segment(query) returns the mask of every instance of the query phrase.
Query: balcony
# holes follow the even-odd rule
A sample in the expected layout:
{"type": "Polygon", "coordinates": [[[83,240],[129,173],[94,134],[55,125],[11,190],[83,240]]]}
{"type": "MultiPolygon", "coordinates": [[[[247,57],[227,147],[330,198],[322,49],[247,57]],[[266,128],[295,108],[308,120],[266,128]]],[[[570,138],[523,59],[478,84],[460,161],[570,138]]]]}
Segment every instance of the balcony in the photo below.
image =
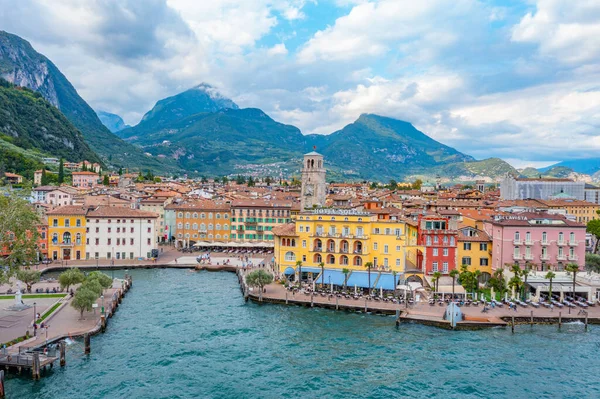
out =
{"type": "Polygon", "coordinates": [[[349,253],[349,252],[348,248],[342,248],[341,250],[340,248],[340,253],[345,254],[349,253]]]}
{"type": "Polygon", "coordinates": [[[518,246],[521,245],[522,245],[523,241],[520,239],[514,239],[513,242],[513,244],[518,246]]]}
{"type": "Polygon", "coordinates": [[[541,254],[540,256],[540,260],[544,261],[548,261],[550,260],[550,256],[547,254],[541,254]]]}
{"type": "Polygon", "coordinates": [[[563,260],[563,261],[567,259],[567,256],[564,254],[561,254],[557,255],[557,260],[563,260]]]}
{"type": "Polygon", "coordinates": [[[532,246],[534,244],[532,240],[531,239],[527,239],[524,241],[524,245],[528,246],[532,246]]]}
{"type": "Polygon", "coordinates": [[[558,242],[557,240],[557,245],[560,246],[566,246],[567,244],[567,242],[563,240],[559,240],[558,242]]]}
{"type": "Polygon", "coordinates": [[[569,261],[576,261],[578,260],[578,256],[574,254],[573,255],[569,255],[568,258],[569,261]]]}
{"type": "Polygon", "coordinates": [[[336,248],[327,248],[326,251],[328,253],[334,253],[336,252],[335,249],[336,248]]]}
{"type": "Polygon", "coordinates": [[[316,246],[318,247],[314,247],[310,250],[313,252],[323,252],[323,247],[320,247],[316,246]]]}
{"type": "Polygon", "coordinates": [[[529,261],[534,259],[534,258],[533,254],[529,253],[531,254],[525,254],[523,257],[524,260],[528,260],[529,261]]]}
{"type": "Polygon", "coordinates": [[[523,260],[523,255],[519,254],[513,254],[513,259],[518,261],[523,260]]]}
{"type": "Polygon", "coordinates": [[[578,246],[579,242],[576,240],[569,240],[569,246],[575,247],[578,246]]]}

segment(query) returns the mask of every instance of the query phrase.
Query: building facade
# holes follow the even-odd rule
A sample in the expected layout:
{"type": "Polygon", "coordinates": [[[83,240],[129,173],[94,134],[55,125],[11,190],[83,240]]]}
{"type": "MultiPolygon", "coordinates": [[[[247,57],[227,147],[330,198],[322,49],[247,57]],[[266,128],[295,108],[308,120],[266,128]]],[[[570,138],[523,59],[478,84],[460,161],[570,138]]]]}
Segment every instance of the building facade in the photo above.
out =
{"type": "Polygon", "coordinates": [[[79,206],[72,206],[69,205],[56,208],[47,212],[48,224],[48,255],[51,259],[58,260],[79,260],[84,258],[85,254],[86,230],[86,216],[87,210],[79,206]]]}
{"type": "Polygon", "coordinates": [[[231,232],[230,237],[231,241],[241,242],[264,241],[273,242],[273,228],[291,222],[292,201],[286,201],[241,200],[234,200],[231,204],[231,232]]]}
{"type": "Polygon", "coordinates": [[[310,209],[317,207],[323,207],[325,203],[327,191],[326,186],[326,170],[324,166],[324,160],[322,155],[314,151],[304,155],[303,165],[301,179],[301,210],[310,209]]]}
{"type": "Polygon", "coordinates": [[[456,260],[457,256],[457,240],[458,236],[457,221],[449,217],[445,217],[436,214],[432,215],[418,215],[418,233],[419,237],[418,244],[424,246],[423,257],[419,260],[423,273],[430,275],[436,272],[440,272],[445,275],[457,268],[456,260]]]}
{"type": "Polygon", "coordinates": [[[493,243],[491,238],[485,231],[470,227],[461,227],[458,232],[458,243],[457,250],[458,266],[466,265],[469,271],[473,272],[478,271],[482,274],[481,283],[486,281],[492,276],[492,253],[493,243]]]}
{"type": "Polygon", "coordinates": [[[86,171],[81,172],[72,172],[72,183],[73,187],[82,188],[92,188],[98,184],[99,175],[97,173],[86,171]]]}
{"type": "Polygon", "coordinates": [[[574,199],[581,200],[585,200],[585,183],[571,180],[572,179],[556,179],[542,178],[538,179],[526,178],[515,178],[509,175],[501,181],[500,188],[501,199],[507,200],[530,199],[541,199],[546,200],[560,194],[566,194],[574,199]]]}
{"type": "Polygon", "coordinates": [[[178,247],[190,247],[200,241],[206,241],[210,242],[219,241],[229,241],[230,237],[231,219],[231,207],[229,203],[219,202],[208,200],[189,200],[168,205],[166,209],[174,211],[175,217],[175,242],[178,247]]]}

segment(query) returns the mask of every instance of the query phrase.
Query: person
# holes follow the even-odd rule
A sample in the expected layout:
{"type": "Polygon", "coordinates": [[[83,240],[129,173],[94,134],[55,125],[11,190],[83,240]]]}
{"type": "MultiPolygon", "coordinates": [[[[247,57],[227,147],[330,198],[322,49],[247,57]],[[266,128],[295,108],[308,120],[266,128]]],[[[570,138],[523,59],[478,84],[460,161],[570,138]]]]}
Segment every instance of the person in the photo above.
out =
{"type": "Polygon", "coordinates": [[[176,265],[178,262],[177,258],[174,259],[176,265]]]}
{"type": "Polygon", "coordinates": [[[34,337],[37,336],[37,329],[38,327],[36,323],[34,322],[33,326],[34,330],[34,337]]]}
{"type": "Polygon", "coordinates": [[[550,311],[553,312],[554,305],[552,302],[550,305],[550,311]]]}

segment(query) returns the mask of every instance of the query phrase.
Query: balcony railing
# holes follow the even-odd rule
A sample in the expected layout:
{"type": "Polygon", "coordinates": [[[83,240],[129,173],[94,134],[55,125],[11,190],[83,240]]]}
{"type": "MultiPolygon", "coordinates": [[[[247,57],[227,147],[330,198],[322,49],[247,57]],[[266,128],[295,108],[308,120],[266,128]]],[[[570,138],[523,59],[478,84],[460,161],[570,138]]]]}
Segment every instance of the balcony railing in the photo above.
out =
{"type": "Polygon", "coordinates": [[[558,255],[557,256],[557,260],[566,260],[567,258],[568,257],[564,254],[560,254],[558,255]]]}
{"type": "Polygon", "coordinates": [[[567,244],[567,242],[563,240],[558,240],[557,243],[558,246],[566,246],[567,244]]]}
{"type": "Polygon", "coordinates": [[[569,240],[569,246],[578,246],[579,242],[576,240],[569,240]]]}
{"type": "Polygon", "coordinates": [[[578,256],[576,255],[569,255],[568,258],[568,260],[572,261],[576,261],[578,260],[578,256]]]}
{"type": "Polygon", "coordinates": [[[516,260],[521,260],[523,259],[523,255],[521,254],[513,254],[513,259],[516,260]]]}
{"type": "Polygon", "coordinates": [[[533,260],[534,258],[533,254],[525,254],[523,257],[524,260],[533,260]]]}
{"type": "Polygon", "coordinates": [[[540,260],[544,261],[548,261],[550,260],[550,256],[547,254],[541,254],[540,256],[540,260]]]}
{"type": "Polygon", "coordinates": [[[313,252],[321,252],[323,251],[323,247],[314,247],[310,250],[313,252]]]}
{"type": "Polygon", "coordinates": [[[542,240],[541,243],[542,246],[546,246],[550,245],[550,242],[547,240],[542,240]]]}
{"type": "Polygon", "coordinates": [[[513,242],[514,245],[522,245],[522,242],[524,242],[520,239],[514,239],[513,242]]]}
{"type": "Polygon", "coordinates": [[[526,239],[524,243],[527,246],[531,246],[533,245],[533,241],[530,239],[526,239]]]}

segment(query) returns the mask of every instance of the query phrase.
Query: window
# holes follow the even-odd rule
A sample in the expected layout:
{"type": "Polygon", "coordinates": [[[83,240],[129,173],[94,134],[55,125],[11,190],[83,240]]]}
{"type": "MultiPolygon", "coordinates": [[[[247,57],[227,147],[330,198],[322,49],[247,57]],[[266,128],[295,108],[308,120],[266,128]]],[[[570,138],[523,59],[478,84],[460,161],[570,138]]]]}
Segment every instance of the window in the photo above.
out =
{"type": "Polygon", "coordinates": [[[433,256],[438,256],[438,248],[433,248],[432,253],[433,256]]]}
{"type": "Polygon", "coordinates": [[[134,229],[132,226],[130,229],[131,234],[132,233],[134,233],[134,229]]]}
{"type": "Polygon", "coordinates": [[[431,236],[427,236],[426,239],[426,245],[431,245],[432,243],[431,236]]]}
{"type": "Polygon", "coordinates": [[[547,243],[547,232],[543,232],[542,235],[542,241],[543,243],[547,243]]]}
{"type": "Polygon", "coordinates": [[[396,247],[396,251],[399,252],[401,251],[401,248],[398,244],[396,247]]]}
{"type": "Polygon", "coordinates": [[[151,227],[148,227],[147,232],[150,233],[151,233],[151,227]]]}
{"type": "Polygon", "coordinates": [[[465,251],[470,250],[471,250],[471,244],[470,242],[467,242],[463,243],[463,248],[465,251]]]}
{"type": "Polygon", "coordinates": [[[108,238],[107,240],[107,244],[110,245],[111,245],[112,241],[111,242],[111,238],[108,238]]]}
{"type": "Polygon", "coordinates": [[[147,245],[151,245],[152,243],[151,238],[148,238],[147,241],[147,245]]]}
{"type": "Polygon", "coordinates": [[[57,227],[58,225],[58,221],[57,219],[53,219],[53,227],[57,227]]]}
{"type": "Polygon", "coordinates": [[[519,258],[520,256],[520,248],[518,247],[514,247],[514,258],[519,258]]]}
{"type": "Polygon", "coordinates": [[[443,256],[447,257],[449,254],[449,250],[448,248],[444,248],[443,251],[443,256]]]}
{"type": "Polygon", "coordinates": [[[70,219],[65,219],[65,227],[70,227],[70,219]]]}
{"type": "Polygon", "coordinates": [[[194,230],[198,230],[198,225],[197,223],[193,223],[192,225],[192,229],[194,230]]]}
{"type": "Polygon", "coordinates": [[[76,219],[76,225],[77,227],[81,227],[81,221],[80,219],[76,219]]]}
{"type": "Polygon", "coordinates": [[[575,233],[573,232],[571,232],[569,238],[570,242],[575,242],[575,233]]]}
{"type": "Polygon", "coordinates": [[[99,245],[100,243],[100,242],[99,238],[96,238],[95,241],[95,245],[99,245]]]}
{"type": "Polygon", "coordinates": [[[465,265],[470,266],[471,264],[471,258],[469,257],[463,257],[462,260],[462,265],[465,265]]]}
{"type": "Polygon", "coordinates": [[[95,232],[98,233],[99,233],[100,230],[99,227],[96,227],[95,232]]]}
{"type": "Polygon", "coordinates": [[[453,246],[455,245],[455,238],[456,237],[452,236],[450,238],[450,245],[453,246]]]}
{"type": "Polygon", "coordinates": [[[388,254],[389,252],[388,245],[384,245],[384,254],[388,254]]]}
{"type": "Polygon", "coordinates": [[[438,236],[434,236],[433,238],[433,242],[436,243],[440,242],[439,241],[439,240],[438,236]]]}
{"type": "Polygon", "coordinates": [[[111,231],[111,227],[108,227],[107,230],[109,234],[111,231]]]}
{"type": "Polygon", "coordinates": [[[526,232],[526,237],[525,239],[527,243],[531,243],[531,232],[526,232]]]}
{"type": "Polygon", "coordinates": [[[520,232],[516,231],[514,235],[514,240],[515,242],[519,242],[520,240],[520,232]]]}
{"type": "Polygon", "coordinates": [[[558,237],[558,242],[560,243],[564,243],[564,236],[563,232],[559,232],[558,237]]]}
{"type": "Polygon", "coordinates": [[[378,250],[378,243],[374,242],[373,244],[373,248],[374,250],[378,250]]]}
{"type": "Polygon", "coordinates": [[[480,266],[488,266],[488,260],[489,262],[488,258],[480,258],[480,266]]]}
{"type": "Polygon", "coordinates": [[[444,273],[448,273],[448,262],[443,262],[443,268],[442,272],[444,273]]]}
{"type": "Polygon", "coordinates": [[[445,236],[443,238],[443,244],[446,245],[448,244],[448,238],[449,237],[445,236]]]}
{"type": "Polygon", "coordinates": [[[306,240],[302,240],[302,247],[305,248],[307,247],[307,243],[306,240]]]}
{"type": "Polygon", "coordinates": [[[295,253],[290,251],[288,251],[285,255],[285,260],[288,261],[295,261],[296,259],[295,253]]]}
{"type": "Polygon", "coordinates": [[[433,272],[437,272],[438,270],[438,262],[433,262],[432,267],[433,272]]]}
{"type": "Polygon", "coordinates": [[[480,251],[487,251],[488,247],[488,244],[486,243],[480,243],[480,251]]]}
{"type": "Polygon", "coordinates": [[[134,240],[132,237],[130,240],[130,245],[134,245],[134,240]]]}
{"type": "Polygon", "coordinates": [[[401,266],[401,261],[398,257],[396,260],[396,266],[399,267],[401,266]]]}

